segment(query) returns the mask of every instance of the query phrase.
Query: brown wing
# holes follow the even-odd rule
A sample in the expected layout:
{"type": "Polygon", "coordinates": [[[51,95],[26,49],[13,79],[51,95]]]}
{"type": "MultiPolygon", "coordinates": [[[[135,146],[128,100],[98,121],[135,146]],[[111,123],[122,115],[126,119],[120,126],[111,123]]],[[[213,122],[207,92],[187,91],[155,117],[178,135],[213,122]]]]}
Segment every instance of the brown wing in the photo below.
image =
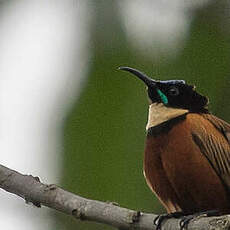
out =
{"type": "Polygon", "coordinates": [[[213,167],[216,172],[230,191],[230,125],[226,122],[210,114],[203,114],[202,117],[209,121],[213,125],[212,129],[208,129],[204,127],[200,127],[192,131],[192,135],[195,142],[199,147],[201,151],[207,158],[213,167]]]}

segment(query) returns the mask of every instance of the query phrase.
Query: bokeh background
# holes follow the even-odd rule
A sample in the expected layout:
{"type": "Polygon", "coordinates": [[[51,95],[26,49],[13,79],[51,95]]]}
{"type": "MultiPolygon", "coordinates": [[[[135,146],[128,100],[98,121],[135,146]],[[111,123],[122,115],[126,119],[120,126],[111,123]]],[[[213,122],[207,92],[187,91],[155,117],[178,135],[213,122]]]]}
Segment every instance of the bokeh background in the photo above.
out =
{"type": "MultiPolygon", "coordinates": [[[[104,0],[95,1],[89,0],[51,0],[41,1],[29,0],[13,1],[0,1],[0,135],[1,163],[20,172],[37,176],[45,183],[56,183],[68,190],[88,198],[106,201],[114,201],[125,207],[148,212],[161,213],[165,211],[147,187],[142,172],[142,163],[148,107],[148,102],[146,98],[145,86],[130,74],[116,70],[120,66],[136,67],[155,79],[182,79],[197,86],[198,90],[210,98],[210,110],[218,116],[230,122],[230,75],[230,1],[196,0],[192,1],[176,0],[144,0],[120,1],[104,0]]],[[[39,209],[24,204],[24,200],[0,190],[1,205],[0,210],[0,228],[9,230],[18,229],[48,230],[53,229],[62,230],[81,229],[79,230],[102,229],[113,229],[101,224],[78,222],[70,217],[45,208],[39,209]]]]}

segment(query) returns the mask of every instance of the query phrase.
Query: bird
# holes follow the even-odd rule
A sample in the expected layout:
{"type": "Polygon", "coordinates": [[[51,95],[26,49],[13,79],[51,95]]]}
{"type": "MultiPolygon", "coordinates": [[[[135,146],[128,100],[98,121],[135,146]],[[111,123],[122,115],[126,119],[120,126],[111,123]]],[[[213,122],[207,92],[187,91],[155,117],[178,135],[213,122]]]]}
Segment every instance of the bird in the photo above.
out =
{"type": "Polygon", "coordinates": [[[190,215],[214,210],[220,214],[225,214],[230,213],[230,124],[212,114],[208,108],[209,101],[207,97],[197,92],[195,86],[187,84],[184,80],[154,80],[139,70],[129,67],[119,67],[120,70],[127,71],[143,81],[147,87],[147,92],[150,103],[149,104],[148,121],[146,127],[146,135],[143,166],[143,171],[147,184],[165,208],[169,217],[177,213],[181,213],[184,215],[190,215]]]}

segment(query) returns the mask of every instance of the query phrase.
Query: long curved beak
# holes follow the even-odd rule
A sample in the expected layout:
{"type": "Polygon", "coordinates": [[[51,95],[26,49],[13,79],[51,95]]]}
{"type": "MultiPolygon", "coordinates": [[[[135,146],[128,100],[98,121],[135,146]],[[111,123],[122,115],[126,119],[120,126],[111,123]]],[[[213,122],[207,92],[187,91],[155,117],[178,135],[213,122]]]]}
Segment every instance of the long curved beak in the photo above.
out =
{"type": "Polygon", "coordinates": [[[117,69],[127,71],[133,74],[143,81],[148,87],[156,87],[156,82],[152,79],[150,78],[146,75],[140,71],[136,69],[129,67],[120,67],[117,69]]]}

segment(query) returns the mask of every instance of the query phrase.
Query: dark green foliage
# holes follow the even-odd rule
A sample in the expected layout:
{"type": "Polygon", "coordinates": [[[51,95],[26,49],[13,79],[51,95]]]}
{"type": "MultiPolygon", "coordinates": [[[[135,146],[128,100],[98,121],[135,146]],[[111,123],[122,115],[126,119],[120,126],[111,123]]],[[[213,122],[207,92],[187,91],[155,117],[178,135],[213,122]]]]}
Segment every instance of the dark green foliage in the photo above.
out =
{"type": "MultiPolygon", "coordinates": [[[[201,93],[208,96],[211,101],[211,111],[230,122],[230,105],[228,101],[230,94],[229,85],[230,42],[228,37],[221,29],[221,24],[217,19],[213,21],[213,15],[217,6],[210,6],[206,9],[200,10],[192,23],[188,39],[182,52],[174,59],[167,59],[151,60],[132,50],[120,28],[118,17],[114,9],[116,1],[98,1],[96,11],[100,16],[93,26],[92,39],[93,44],[92,48],[93,56],[91,60],[90,72],[81,94],[67,117],[63,131],[64,150],[63,155],[63,173],[62,186],[67,189],[80,195],[93,199],[114,201],[128,208],[151,212],[163,212],[158,202],[145,183],[142,171],[142,164],[145,136],[145,125],[147,121],[148,101],[143,83],[129,76],[125,73],[117,70],[118,67],[123,65],[137,68],[148,74],[158,69],[158,76],[151,76],[155,79],[184,79],[189,84],[197,85],[201,93]],[[228,117],[224,116],[226,112],[228,117]]],[[[92,223],[81,223],[60,214],[57,219],[57,229],[69,230],[74,229],[110,229],[112,228],[92,223]]]]}

